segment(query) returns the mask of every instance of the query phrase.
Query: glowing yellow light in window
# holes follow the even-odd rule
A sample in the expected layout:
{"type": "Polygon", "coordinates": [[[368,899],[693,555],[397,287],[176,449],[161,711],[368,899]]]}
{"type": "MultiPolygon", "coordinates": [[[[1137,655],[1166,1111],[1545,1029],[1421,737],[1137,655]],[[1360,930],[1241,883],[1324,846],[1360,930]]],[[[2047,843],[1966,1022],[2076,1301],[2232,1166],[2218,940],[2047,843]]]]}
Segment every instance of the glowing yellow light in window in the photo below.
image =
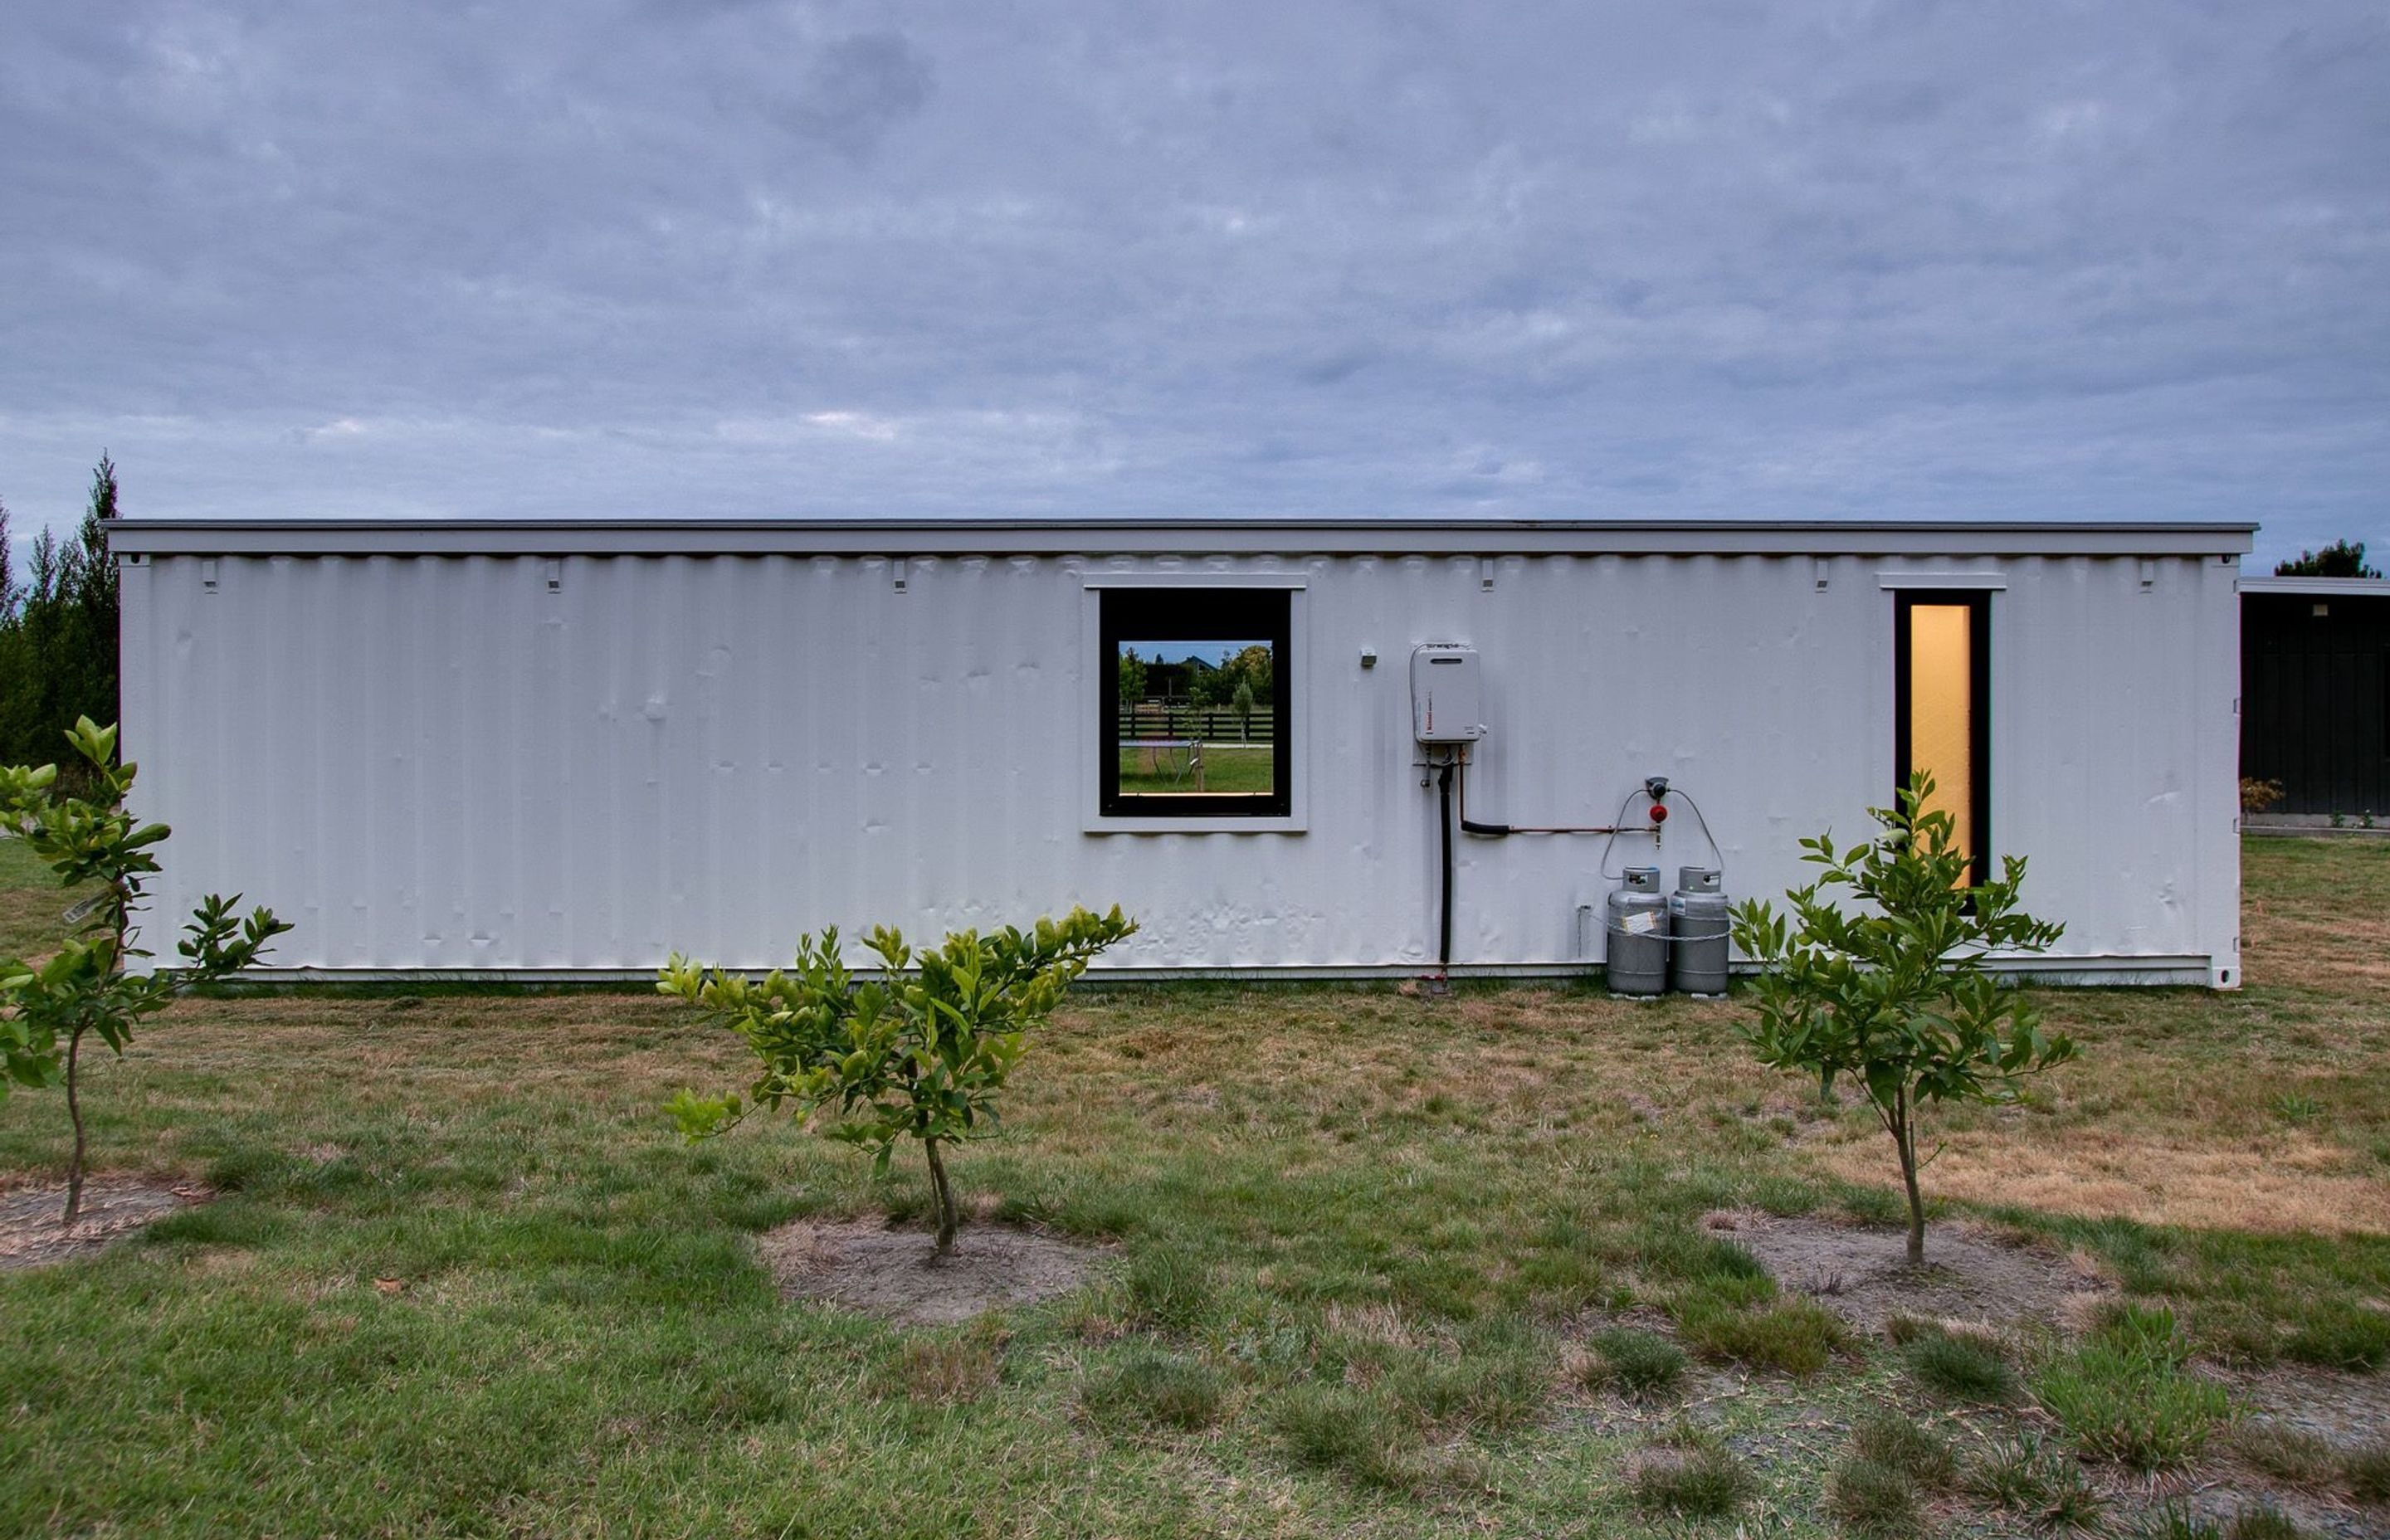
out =
{"type": "Polygon", "coordinates": [[[1909,757],[1911,770],[1930,772],[1937,785],[1925,811],[1947,813],[1955,822],[1953,845],[1972,858],[1974,820],[1974,712],[1972,611],[1966,606],[1917,604],[1910,608],[1909,757]]]}

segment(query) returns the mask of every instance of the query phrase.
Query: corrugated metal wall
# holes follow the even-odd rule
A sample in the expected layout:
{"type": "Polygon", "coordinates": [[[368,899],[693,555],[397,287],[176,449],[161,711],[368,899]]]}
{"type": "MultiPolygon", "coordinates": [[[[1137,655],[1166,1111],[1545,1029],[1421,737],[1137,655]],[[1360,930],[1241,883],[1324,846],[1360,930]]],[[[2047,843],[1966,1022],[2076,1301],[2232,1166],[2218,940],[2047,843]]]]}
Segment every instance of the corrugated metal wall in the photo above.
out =
{"type": "Polygon", "coordinates": [[[2257,592],[2242,594],[2242,679],[2244,697],[2241,763],[2242,776],[2280,782],[2285,796],[2274,811],[2288,814],[2338,814],[2353,820],[2368,814],[2390,821],[2390,598],[2360,595],[2257,592]]]}
{"type": "MultiPolygon", "coordinates": [[[[1510,823],[1605,822],[1644,775],[1665,774],[1701,802],[1739,896],[1804,881],[1795,840],[1825,827],[1857,835],[1892,780],[1892,598],[1882,574],[1914,567],[2007,584],[1992,600],[1994,849],[2031,855],[2030,906],[2067,921],[2067,957],[2142,959],[2177,976],[2237,982],[2233,567],[2214,559],[1597,557],[910,558],[837,557],[158,557],[125,570],[125,716],[148,813],[173,824],[159,925],[209,890],[243,890],[299,922],[276,961],[328,969],[648,969],[673,949],[735,965],[779,962],[800,930],[885,921],[927,933],[1118,901],[1146,926],[1112,960],[1130,968],[1424,968],[1436,941],[1436,808],[1408,743],[1407,649],[1423,640],[1471,642],[1483,651],[1491,731],[1471,776],[1471,815],[1510,823]],[[1290,573],[1305,584],[1295,639],[1297,754],[1311,783],[1305,833],[1088,834],[1082,756],[1094,753],[1088,579],[1161,571],[1290,573]]],[[[1460,840],[1455,963],[1537,967],[1586,962],[1574,912],[1606,892],[1600,839],[1460,840]]],[[[1664,866],[1704,859],[1693,819],[1668,824],[1664,866]]],[[[1651,859],[1649,842],[1620,841],[1614,863],[1651,859]]]]}

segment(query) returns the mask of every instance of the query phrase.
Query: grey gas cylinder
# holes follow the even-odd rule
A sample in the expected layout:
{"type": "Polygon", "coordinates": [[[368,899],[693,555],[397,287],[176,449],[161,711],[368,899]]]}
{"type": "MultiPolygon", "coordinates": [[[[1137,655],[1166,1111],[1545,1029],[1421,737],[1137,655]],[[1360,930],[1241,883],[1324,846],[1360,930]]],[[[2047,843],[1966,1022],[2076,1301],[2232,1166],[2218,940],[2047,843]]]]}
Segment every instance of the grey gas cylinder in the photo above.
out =
{"type": "Polygon", "coordinates": [[[1681,866],[1677,891],[1666,898],[1670,941],[1669,986],[1683,993],[1703,995],[1723,995],[1728,990],[1730,920],[1727,895],[1722,892],[1722,873],[1715,867],[1681,866]]]}
{"type": "Polygon", "coordinates": [[[1605,981],[1613,994],[1644,996],[1661,995],[1668,985],[1668,950],[1666,900],[1660,891],[1660,871],[1656,866],[1626,867],[1621,885],[1608,895],[1605,906],[1606,956],[1605,981]]]}

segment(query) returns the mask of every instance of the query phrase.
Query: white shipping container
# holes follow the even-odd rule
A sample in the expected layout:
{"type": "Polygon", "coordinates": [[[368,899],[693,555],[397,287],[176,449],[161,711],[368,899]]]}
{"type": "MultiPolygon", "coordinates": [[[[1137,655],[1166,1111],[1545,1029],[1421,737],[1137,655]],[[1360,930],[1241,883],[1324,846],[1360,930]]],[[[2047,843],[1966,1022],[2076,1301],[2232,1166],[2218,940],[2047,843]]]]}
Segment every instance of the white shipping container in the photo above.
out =
{"type": "MultiPolygon", "coordinates": [[[[1710,864],[1703,820],[1734,896],[1773,896],[1805,881],[1800,836],[1859,837],[1895,788],[1902,597],[1981,607],[1979,779],[1991,853],[2028,855],[2027,907],[2067,926],[2040,972],[2073,978],[2238,984],[2237,612],[2247,525],[1387,523],[239,523],[122,522],[124,745],[143,765],[139,811],[173,824],[150,944],[204,892],[241,892],[297,923],[272,960],[308,973],[641,974],[673,952],[759,969],[786,959],[800,931],[891,922],[920,935],[1118,902],[1144,929],[1105,960],[1112,971],[1386,975],[1435,969],[1441,918],[1438,751],[1416,742],[1407,658],[1423,643],[1473,648],[1485,737],[1469,747],[1463,789],[1472,822],[1525,826],[1642,824],[1641,782],[1664,775],[1685,796],[1658,837],[1621,836],[1609,866],[1710,864]],[[1157,734],[1106,715],[1107,661],[1137,629],[1207,607],[1274,660],[1283,717],[1266,751],[1220,727],[1157,734]],[[1103,785],[1105,764],[1180,780],[1225,806],[1227,765],[1279,755],[1275,804],[1189,815],[1103,785]]],[[[1599,963],[1603,836],[1456,837],[1451,972],[1561,974],[1599,963]]]]}

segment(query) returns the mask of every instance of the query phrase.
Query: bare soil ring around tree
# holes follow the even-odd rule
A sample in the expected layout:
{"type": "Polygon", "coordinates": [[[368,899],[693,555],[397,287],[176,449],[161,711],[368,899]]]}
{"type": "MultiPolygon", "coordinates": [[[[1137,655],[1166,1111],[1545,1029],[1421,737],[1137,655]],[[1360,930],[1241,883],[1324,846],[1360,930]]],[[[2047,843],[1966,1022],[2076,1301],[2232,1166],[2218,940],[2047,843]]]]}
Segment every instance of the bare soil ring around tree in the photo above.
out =
{"type": "Polygon", "coordinates": [[[826,1302],[916,1325],[956,1325],[998,1308],[1028,1305],[1068,1293],[1082,1286],[1111,1253],[1107,1249],[1075,1242],[1037,1230],[982,1224],[963,1227],[946,1257],[938,1257],[928,1233],[875,1220],[801,1220],[759,1237],[759,1251],[786,1298],[826,1302]]]}
{"type": "Polygon", "coordinates": [[[213,1195],[201,1187],[122,1175],[86,1178],[79,1220],[71,1229],[60,1225],[67,1189],[64,1183],[18,1186],[0,1190],[0,1272],[46,1265],[102,1249],[138,1231],[158,1219],[209,1200],[213,1195]]]}
{"type": "Polygon", "coordinates": [[[1777,1217],[1748,1211],[1718,1211],[1703,1217],[1703,1226],[1751,1251],[1785,1290],[1812,1296],[1863,1330],[1879,1331],[1895,1315],[2001,1328],[2028,1324],[2074,1329],[2092,1306],[2115,1290],[2084,1258],[2058,1252],[2031,1238],[1965,1221],[1943,1222],[1928,1227],[1924,1268],[1908,1266],[1905,1231],[1808,1217],[1777,1217]]]}

